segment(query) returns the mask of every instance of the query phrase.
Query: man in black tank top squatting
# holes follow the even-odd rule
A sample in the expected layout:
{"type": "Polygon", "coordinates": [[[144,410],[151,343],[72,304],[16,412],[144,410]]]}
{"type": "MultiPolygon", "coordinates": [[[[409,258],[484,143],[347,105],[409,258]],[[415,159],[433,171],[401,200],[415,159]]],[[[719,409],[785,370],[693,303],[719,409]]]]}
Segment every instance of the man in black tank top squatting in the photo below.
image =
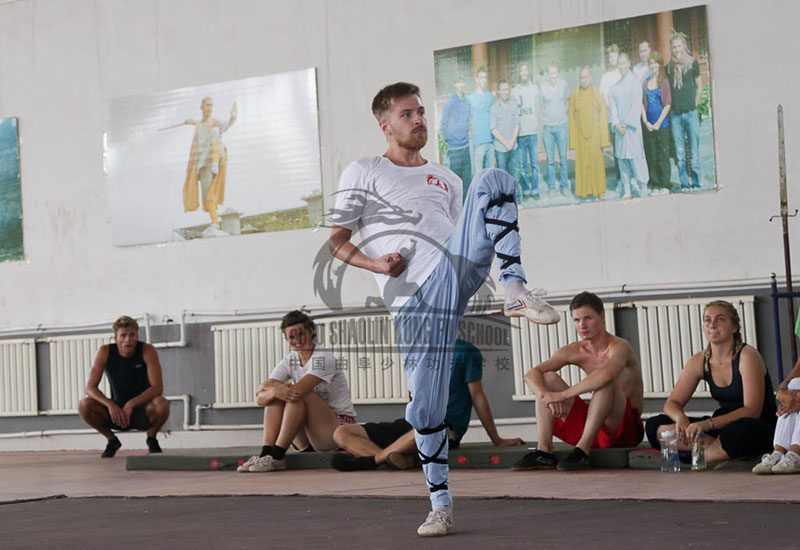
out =
{"type": "Polygon", "coordinates": [[[147,446],[150,453],[162,453],[156,434],[169,417],[169,403],[163,396],[162,373],[157,351],[152,345],[138,341],[139,326],[135,319],[122,315],[113,325],[115,343],[101,346],[96,355],[86,388],[86,397],[79,402],[79,413],[82,419],[106,438],[108,442],[101,458],[112,458],[122,444],[111,430],[125,431],[133,429],[147,431],[147,446]],[[98,387],[105,372],[111,388],[111,399],[104,395],[98,387]]]}

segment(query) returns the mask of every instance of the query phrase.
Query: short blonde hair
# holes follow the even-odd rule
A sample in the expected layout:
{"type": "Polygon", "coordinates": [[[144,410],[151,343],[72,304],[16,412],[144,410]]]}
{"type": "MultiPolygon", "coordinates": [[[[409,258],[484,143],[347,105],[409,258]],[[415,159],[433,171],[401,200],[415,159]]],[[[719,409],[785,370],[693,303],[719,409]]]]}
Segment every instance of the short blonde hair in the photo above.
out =
{"type": "Polygon", "coordinates": [[[114,334],[115,336],[120,328],[132,328],[138,331],[139,327],[138,323],[135,319],[131,317],[126,315],[122,315],[114,322],[112,326],[114,334]]]}

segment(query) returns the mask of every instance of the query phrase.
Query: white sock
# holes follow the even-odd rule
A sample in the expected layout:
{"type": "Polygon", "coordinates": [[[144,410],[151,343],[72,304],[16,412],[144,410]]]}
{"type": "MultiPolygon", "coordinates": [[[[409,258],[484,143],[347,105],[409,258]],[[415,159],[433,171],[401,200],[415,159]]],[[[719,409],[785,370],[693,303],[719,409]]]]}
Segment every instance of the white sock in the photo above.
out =
{"type": "Polygon", "coordinates": [[[505,297],[506,302],[510,302],[525,295],[528,291],[523,281],[518,279],[511,279],[503,281],[505,297]]]}
{"type": "Polygon", "coordinates": [[[452,506],[433,505],[432,508],[433,511],[439,511],[439,510],[447,512],[448,514],[452,514],[452,506]]]}
{"type": "Polygon", "coordinates": [[[774,450],[772,454],[771,455],[772,460],[777,464],[783,457],[785,453],[779,452],[781,451],[774,450]]]}
{"type": "Polygon", "coordinates": [[[786,453],[785,457],[791,460],[796,466],[800,466],[800,455],[792,451],[790,451],[786,453]]]}

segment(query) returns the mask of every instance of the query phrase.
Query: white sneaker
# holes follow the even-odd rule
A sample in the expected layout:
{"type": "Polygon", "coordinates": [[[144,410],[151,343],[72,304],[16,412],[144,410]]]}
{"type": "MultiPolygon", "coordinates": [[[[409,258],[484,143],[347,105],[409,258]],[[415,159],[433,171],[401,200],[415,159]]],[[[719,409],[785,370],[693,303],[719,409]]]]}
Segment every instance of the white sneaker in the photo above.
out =
{"type": "Polygon", "coordinates": [[[279,460],[274,459],[272,456],[268,455],[263,457],[258,457],[250,467],[249,465],[249,472],[267,472],[285,470],[286,466],[285,459],[279,460]]]}
{"type": "Polygon", "coordinates": [[[779,453],[773,453],[769,454],[764,454],[762,457],[761,462],[752,468],[752,472],[759,475],[769,475],[773,473],[772,468],[779,462],[783,455],[779,455],[779,453]]]}
{"type": "Polygon", "coordinates": [[[249,471],[249,467],[257,461],[259,457],[258,455],[254,455],[249,457],[246,461],[237,467],[237,472],[241,472],[245,473],[249,471]]]}
{"type": "Polygon", "coordinates": [[[523,296],[512,301],[504,303],[504,315],[508,317],[526,317],[529,321],[539,324],[553,324],[558,323],[561,319],[561,315],[545,301],[538,296],[544,296],[544,291],[538,290],[532,290],[523,296]]]}
{"type": "Polygon", "coordinates": [[[440,509],[434,510],[429,513],[425,522],[418,527],[418,535],[426,537],[441,536],[447,535],[451,530],[453,525],[452,512],[440,509]]]}
{"type": "Polygon", "coordinates": [[[790,456],[795,453],[786,453],[777,464],[772,467],[772,474],[793,474],[800,473],[800,460],[798,460],[797,455],[790,456]]]}

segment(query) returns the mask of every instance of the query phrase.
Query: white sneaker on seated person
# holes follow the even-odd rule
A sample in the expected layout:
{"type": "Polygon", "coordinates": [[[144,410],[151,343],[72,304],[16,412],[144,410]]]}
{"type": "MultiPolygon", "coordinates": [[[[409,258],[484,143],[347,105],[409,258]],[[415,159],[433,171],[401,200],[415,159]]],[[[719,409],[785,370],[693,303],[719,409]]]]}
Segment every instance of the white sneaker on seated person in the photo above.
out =
{"type": "Polygon", "coordinates": [[[260,458],[259,455],[254,455],[249,457],[246,461],[237,467],[237,472],[248,472],[250,467],[260,458]]]}
{"type": "Polygon", "coordinates": [[[774,451],[770,454],[764,454],[762,457],[761,462],[752,468],[753,473],[761,475],[771,475],[773,466],[775,466],[781,459],[784,455],[778,451],[774,451]]]}
{"type": "Polygon", "coordinates": [[[255,461],[249,468],[248,472],[258,472],[256,473],[264,472],[279,471],[287,469],[285,459],[278,460],[269,455],[262,457],[258,457],[255,461]]]}
{"type": "Polygon", "coordinates": [[[800,473],[800,455],[790,451],[781,458],[779,462],[772,467],[772,474],[793,474],[800,473]]]}

